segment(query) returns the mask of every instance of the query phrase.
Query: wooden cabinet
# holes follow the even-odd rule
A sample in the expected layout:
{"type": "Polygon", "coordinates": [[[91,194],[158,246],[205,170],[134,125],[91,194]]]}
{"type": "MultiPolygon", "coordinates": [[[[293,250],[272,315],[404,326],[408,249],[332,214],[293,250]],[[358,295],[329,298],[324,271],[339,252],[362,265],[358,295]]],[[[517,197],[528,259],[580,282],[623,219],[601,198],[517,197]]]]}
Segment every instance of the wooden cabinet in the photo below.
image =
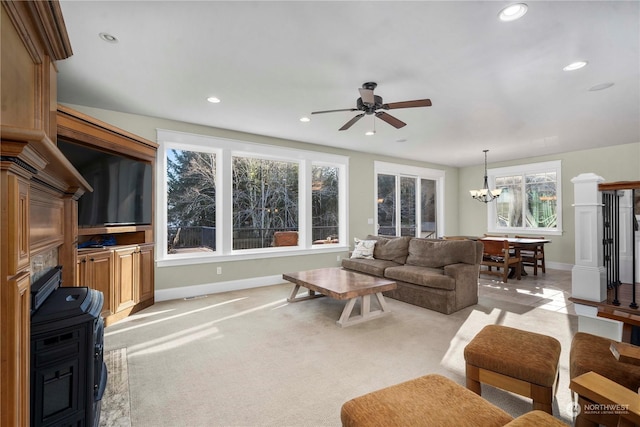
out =
{"type": "Polygon", "coordinates": [[[139,274],[139,265],[138,246],[116,249],[114,252],[115,276],[117,284],[114,289],[115,311],[116,313],[127,309],[135,305],[135,294],[139,282],[138,278],[139,274]]]}
{"type": "Polygon", "coordinates": [[[104,296],[103,315],[106,326],[154,303],[154,244],[150,243],[143,244],[121,245],[94,250],[88,249],[79,251],[77,266],[77,286],[86,286],[101,291],[104,296]]]}
{"type": "Polygon", "coordinates": [[[109,250],[102,250],[78,255],[77,286],[84,286],[98,290],[103,293],[104,300],[103,304],[102,315],[105,319],[113,313],[113,288],[114,284],[113,263],[113,252],[109,250]]]}
{"type": "Polygon", "coordinates": [[[30,426],[30,292],[31,282],[51,263],[62,263],[66,282],[75,283],[74,263],[76,234],[63,232],[63,224],[71,223],[77,198],[91,188],[78,172],[64,157],[56,145],[56,61],[71,57],[72,51],[58,1],[17,1],[3,0],[0,5],[0,75],[0,224],[2,228],[2,242],[0,252],[0,426],[30,426]]]}
{"type": "MultiPolygon", "coordinates": [[[[154,249],[153,223],[142,225],[131,225],[77,228],[79,244],[97,236],[108,235],[116,240],[116,245],[103,250],[91,251],[87,249],[78,251],[77,283],[103,291],[105,298],[105,324],[108,325],[154,303],[154,249]],[[94,256],[101,251],[106,251],[111,255],[108,262],[102,259],[94,261],[95,265],[91,269],[89,255],[94,256]],[[102,279],[107,277],[107,268],[110,275],[108,280],[102,279]]],[[[136,159],[149,163],[152,167],[152,176],[155,176],[155,165],[157,144],[132,134],[65,106],[59,105],[57,117],[58,140],[136,159]]],[[[152,206],[155,199],[155,190],[152,194],[152,206]]]]}
{"type": "Polygon", "coordinates": [[[154,295],[154,244],[144,244],[139,246],[138,256],[139,258],[139,280],[137,302],[142,303],[149,301],[153,301],[154,295]]]}

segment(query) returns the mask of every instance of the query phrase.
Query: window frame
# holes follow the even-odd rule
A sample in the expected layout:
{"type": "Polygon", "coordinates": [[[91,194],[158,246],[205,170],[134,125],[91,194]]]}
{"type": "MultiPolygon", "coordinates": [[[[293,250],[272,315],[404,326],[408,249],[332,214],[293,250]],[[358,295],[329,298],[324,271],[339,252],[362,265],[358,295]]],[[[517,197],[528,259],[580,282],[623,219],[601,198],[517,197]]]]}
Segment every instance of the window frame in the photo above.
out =
{"type": "Polygon", "coordinates": [[[156,250],[158,266],[169,266],[248,259],[266,258],[315,253],[319,251],[343,251],[347,249],[348,225],[347,207],[348,199],[348,177],[349,157],[327,153],[303,150],[211,136],[194,134],[162,129],[157,129],[158,153],[156,168],[157,195],[155,204],[156,214],[156,250]],[[298,228],[299,232],[299,245],[292,247],[244,249],[234,251],[232,239],[233,233],[232,221],[233,215],[232,158],[237,156],[257,158],[268,160],[292,162],[299,164],[298,194],[299,216],[298,228]],[[173,149],[214,153],[216,157],[216,206],[222,208],[216,210],[216,250],[212,252],[169,254],[167,246],[167,152],[173,149]],[[314,245],[312,238],[312,195],[312,165],[332,166],[339,169],[339,243],[328,245],[314,245]]]}
{"type": "Polygon", "coordinates": [[[555,172],[556,174],[556,202],[557,224],[556,228],[536,228],[523,226],[521,227],[499,227],[497,224],[497,206],[495,202],[487,203],[487,229],[489,233],[514,234],[549,235],[562,235],[563,231],[562,222],[562,177],[561,172],[562,168],[562,164],[561,160],[551,161],[488,169],[487,171],[489,186],[491,188],[495,188],[496,178],[507,176],[522,175],[522,184],[523,194],[526,194],[526,181],[524,177],[529,174],[555,172]]]}
{"type": "MultiPolygon", "coordinates": [[[[399,164],[378,161],[374,161],[374,197],[373,201],[374,205],[374,216],[375,236],[378,232],[378,208],[377,204],[378,196],[378,175],[392,175],[396,177],[396,197],[400,197],[400,177],[407,177],[416,179],[417,184],[415,197],[416,215],[416,232],[419,234],[421,230],[421,224],[419,220],[421,217],[421,193],[420,188],[422,179],[432,180],[436,182],[436,229],[434,237],[440,237],[445,229],[444,199],[446,171],[442,170],[399,164]]],[[[396,217],[399,219],[396,224],[396,234],[401,228],[400,204],[396,203],[396,217]]]]}

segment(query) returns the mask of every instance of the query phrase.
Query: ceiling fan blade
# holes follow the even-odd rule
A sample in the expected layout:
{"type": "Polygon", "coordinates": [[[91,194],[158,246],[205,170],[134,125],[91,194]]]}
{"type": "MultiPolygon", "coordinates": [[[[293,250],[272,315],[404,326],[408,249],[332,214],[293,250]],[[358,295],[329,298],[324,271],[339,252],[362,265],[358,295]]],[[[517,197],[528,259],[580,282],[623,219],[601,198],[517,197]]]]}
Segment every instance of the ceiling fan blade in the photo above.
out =
{"type": "Polygon", "coordinates": [[[360,88],[359,90],[362,101],[364,104],[373,105],[375,104],[375,97],[374,99],[373,89],[368,89],[360,88]]]}
{"type": "Polygon", "coordinates": [[[360,113],[362,114],[359,114],[354,117],[339,129],[341,131],[346,130],[348,129],[365,115],[365,113],[360,113]]]}
{"type": "Polygon", "coordinates": [[[378,112],[374,114],[377,116],[375,117],[377,117],[398,129],[403,127],[407,124],[385,112],[378,112]]]}
{"type": "Polygon", "coordinates": [[[382,108],[386,110],[391,109],[406,108],[421,107],[425,107],[432,106],[431,99],[421,99],[423,100],[403,101],[405,102],[388,103],[383,105],[382,108]]]}
{"type": "Polygon", "coordinates": [[[337,112],[348,111],[352,112],[353,111],[357,111],[357,109],[355,108],[350,108],[346,109],[340,109],[328,110],[311,112],[311,114],[317,114],[326,113],[337,112]]]}

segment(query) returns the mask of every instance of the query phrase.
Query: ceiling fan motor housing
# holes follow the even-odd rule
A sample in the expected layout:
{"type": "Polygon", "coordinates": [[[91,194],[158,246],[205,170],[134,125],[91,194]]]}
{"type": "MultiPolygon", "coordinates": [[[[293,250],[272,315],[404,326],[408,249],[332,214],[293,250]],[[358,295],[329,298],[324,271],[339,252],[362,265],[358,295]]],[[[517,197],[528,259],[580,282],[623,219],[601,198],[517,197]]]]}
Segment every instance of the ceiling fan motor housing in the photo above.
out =
{"type": "Polygon", "coordinates": [[[357,101],[357,109],[363,111],[367,114],[372,114],[383,106],[383,101],[381,96],[375,95],[374,96],[374,104],[372,105],[368,105],[363,102],[362,98],[358,98],[357,101]]]}

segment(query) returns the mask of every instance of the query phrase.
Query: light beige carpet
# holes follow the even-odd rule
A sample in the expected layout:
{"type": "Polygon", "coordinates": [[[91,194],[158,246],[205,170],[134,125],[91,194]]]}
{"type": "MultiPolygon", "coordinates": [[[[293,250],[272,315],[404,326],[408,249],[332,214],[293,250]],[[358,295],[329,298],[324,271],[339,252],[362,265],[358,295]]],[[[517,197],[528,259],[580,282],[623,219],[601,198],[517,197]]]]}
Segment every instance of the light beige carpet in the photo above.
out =
{"type": "MultiPolygon", "coordinates": [[[[346,328],[340,328],[335,324],[345,303],[327,298],[290,303],[286,301],[292,285],[285,284],[212,295],[202,298],[161,302],[105,330],[106,350],[126,349],[131,425],[135,427],[146,426],[340,426],[339,408],[347,400],[371,391],[430,373],[440,373],[464,385],[464,347],[482,327],[488,324],[502,324],[553,336],[562,343],[560,383],[553,414],[567,422],[571,422],[568,362],[571,338],[577,330],[577,317],[482,296],[479,304],[450,315],[446,315],[390,299],[391,315],[346,328]]],[[[483,397],[515,416],[530,411],[530,400],[483,385],[483,397]]],[[[105,395],[103,402],[103,418],[122,421],[122,417],[109,417],[111,408],[117,408],[112,396],[105,395]]]]}

